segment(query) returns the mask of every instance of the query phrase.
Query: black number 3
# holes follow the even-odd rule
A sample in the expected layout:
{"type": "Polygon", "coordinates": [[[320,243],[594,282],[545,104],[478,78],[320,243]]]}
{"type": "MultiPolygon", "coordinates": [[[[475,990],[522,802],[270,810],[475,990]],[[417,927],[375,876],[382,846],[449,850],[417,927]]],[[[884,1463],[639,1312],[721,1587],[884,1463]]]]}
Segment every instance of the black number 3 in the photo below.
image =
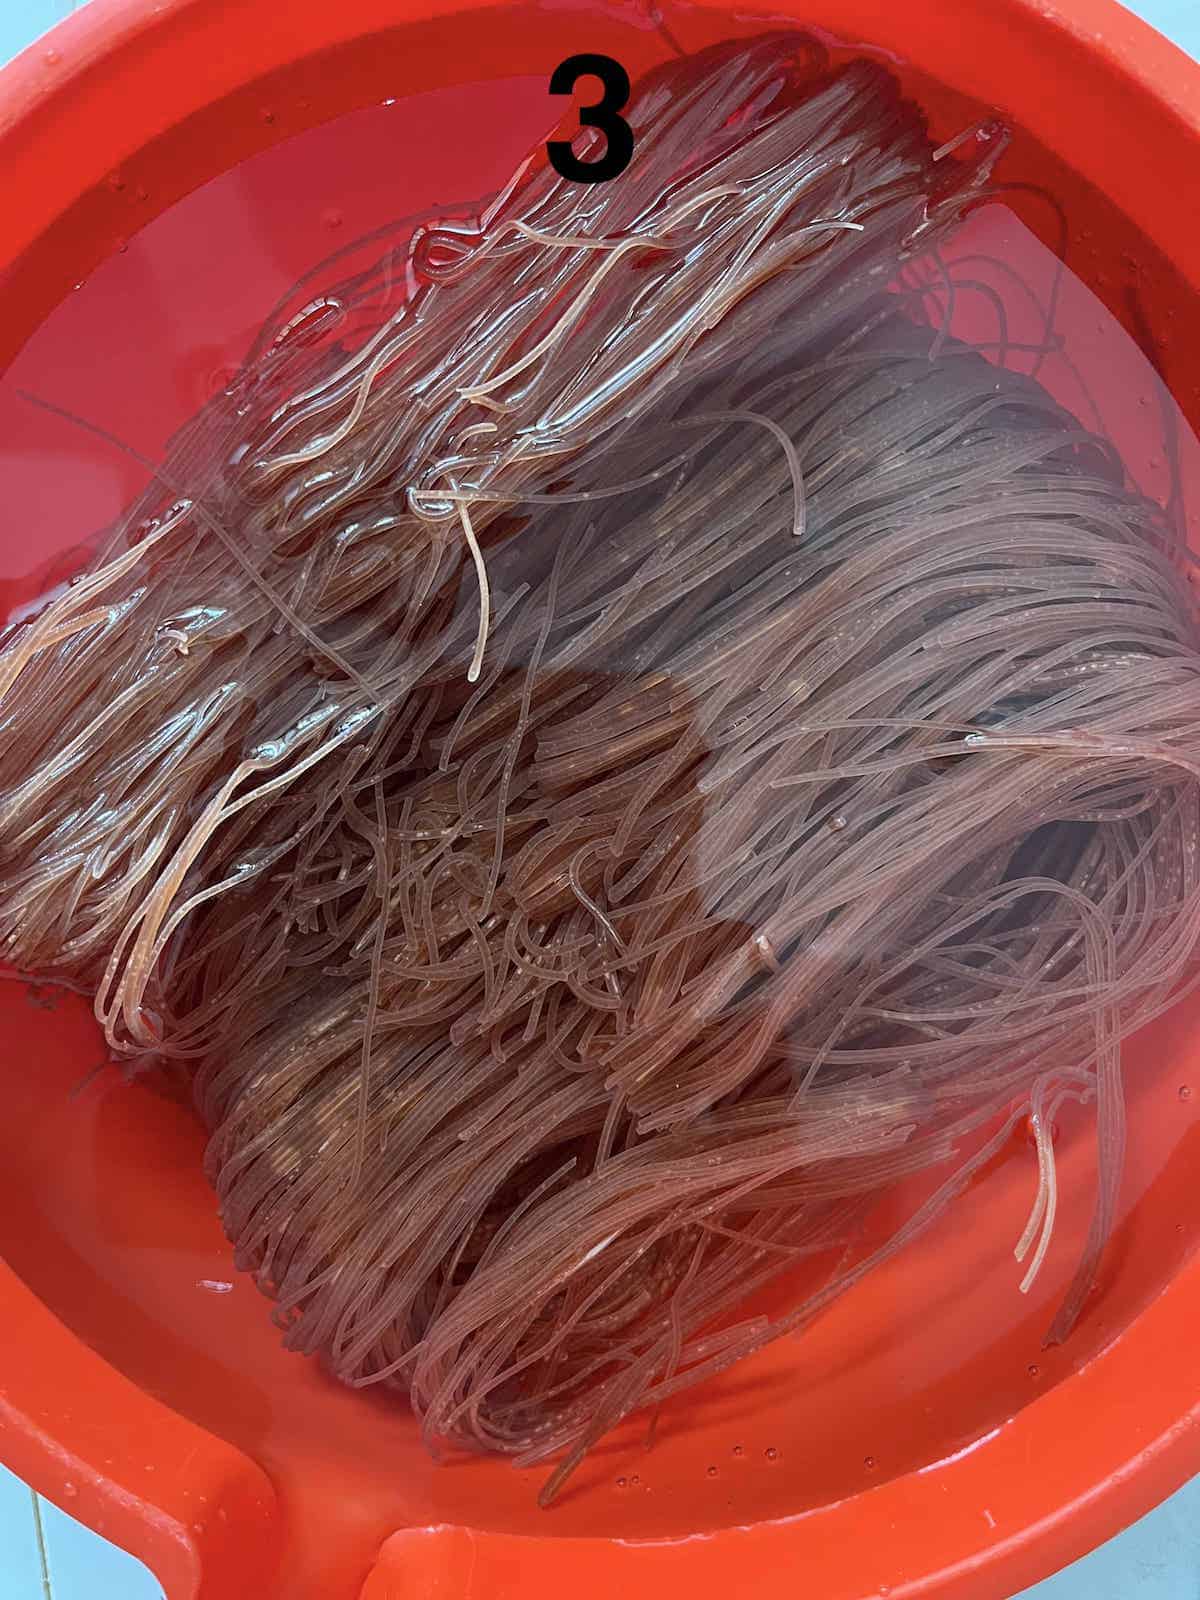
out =
{"type": "Polygon", "coordinates": [[[579,78],[588,75],[599,78],[604,87],[604,96],[598,103],[579,109],[580,125],[599,128],[606,137],[607,147],[603,155],[595,160],[583,161],[576,156],[569,141],[549,141],[546,148],[551,163],[562,178],[581,183],[598,183],[614,178],[628,166],[633,154],[634,136],[629,124],[618,114],[628,101],[631,87],[627,71],[612,58],[599,54],[581,53],[564,60],[550,78],[549,92],[558,95],[570,94],[579,78]]]}

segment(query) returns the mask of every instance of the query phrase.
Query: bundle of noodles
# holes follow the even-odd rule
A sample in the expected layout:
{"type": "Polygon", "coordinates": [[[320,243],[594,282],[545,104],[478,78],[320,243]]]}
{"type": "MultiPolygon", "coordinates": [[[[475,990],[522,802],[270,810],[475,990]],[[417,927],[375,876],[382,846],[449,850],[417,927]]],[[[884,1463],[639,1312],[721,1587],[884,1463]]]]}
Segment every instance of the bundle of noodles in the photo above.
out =
{"type": "MultiPolygon", "coordinates": [[[[292,909],[287,979],[246,1012],[197,1080],[223,1216],[241,1261],[277,1299],[290,1346],[323,1353],[345,1381],[405,1387],[432,1437],[534,1460],[568,1447],[549,1494],[598,1435],[634,1406],[662,1399],[804,1320],[872,1263],[845,1268],[776,1321],[735,1317],[750,1291],[836,1239],[856,1208],[900,1177],[948,1161],[949,1178],[883,1253],[912,1237],[1031,1108],[1042,1176],[1026,1240],[1030,1283],[1048,1249],[1057,1198],[1048,1124],[1063,1097],[1097,1099],[1101,1180],[1092,1232],[1055,1336],[1075,1318],[1111,1224],[1123,1142],[1118,1040],[1178,997],[1199,933],[1200,640],[1162,511],[1126,489],[1119,461],[1030,382],[953,343],[929,360],[934,339],[888,307],[818,357],[784,332],[709,379],[705,448],[681,481],[662,479],[628,499],[544,512],[492,561],[493,582],[508,596],[479,686],[456,692],[447,667],[431,675],[422,738],[379,742],[344,788],[345,820],[326,847],[294,850],[278,875],[292,909]],[[796,482],[805,490],[804,539],[795,539],[796,482]]],[[[266,933],[234,895],[199,913],[170,981],[197,1013],[266,933]]],[[[621,475],[638,476],[664,447],[667,416],[619,452],[621,475]]]]}
{"type": "Polygon", "coordinates": [[[635,185],[567,195],[544,173],[512,188],[465,241],[423,232],[405,260],[421,283],[394,319],[375,317],[382,268],[337,299],[375,331],[315,352],[266,336],[220,432],[220,471],[203,465],[227,411],[200,420],[167,470],[190,499],[13,638],[5,658],[9,788],[0,809],[3,927],[19,959],[101,985],[97,1005],[115,1043],[195,1059],[212,1176],[239,1261],[275,1299],[286,1339],[353,1384],[388,1383],[408,1394],[430,1438],[534,1461],[564,1450],[546,1497],[604,1430],[802,1323],[931,1220],[1023,1114],[1033,1113],[1040,1184],[1019,1254],[1037,1274],[1055,1226],[1054,1110],[1064,1098],[1095,1099],[1101,1177],[1088,1245],[1053,1332],[1070,1328],[1112,1224],[1124,1140],[1119,1043],[1189,984],[1200,923],[1200,641],[1169,519],[1127,486],[1119,459],[1036,385],[913,323],[886,281],[986,175],[933,160],[914,118],[874,68],[794,84],[789,46],[777,38],[662,70],[638,102],[656,130],[635,185]],[[888,1184],[940,1166],[931,1196],[883,1248],[828,1275],[772,1318],[741,1311],[752,1291],[829,1249],[888,1184]],[[486,651],[463,673],[476,618],[462,544],[488,528],[486,651]],[[683,230],[668,266],[653,246],[683,230]]]}
{"type": "Polygon", "coordinates": [[[410,691],[438,660],[480,668],[492,611],[481,541],[503,537],[502,512],[569,483],[579,460],[672,391],[688,392],[711,365],[784,320],[814,342],[853,322],[907,254],[938,237],[984,179],[1000,141],[984,141],[976,164],[934,159],[921,118],[882,69],[861,62],[830,72],[817,47],[794,35],[770,35],[746,46],[720,47],[651,73],[635,97],[636,157],[621,181],[582,191],[547,168],[519,173],[470,230],[424,223],[372,266],[321,294],[271,322],[235,385],[186,429],[106,559],[11,640],[0,668],[0,704],[7,744],[0,822],[0,932],[10,961],[99,985],[98,1012],[114,1043],[142,1048],[162,1040],[154,969],[184,907],[181,884],[208,894],[243,865],[228,849],[239,819],[299,780],[337,790],[350,744],[385,717],[416,727],[422,714],[410,691]],[[450,607],[468,551],[476,569],[478,603],[450,607]]]}

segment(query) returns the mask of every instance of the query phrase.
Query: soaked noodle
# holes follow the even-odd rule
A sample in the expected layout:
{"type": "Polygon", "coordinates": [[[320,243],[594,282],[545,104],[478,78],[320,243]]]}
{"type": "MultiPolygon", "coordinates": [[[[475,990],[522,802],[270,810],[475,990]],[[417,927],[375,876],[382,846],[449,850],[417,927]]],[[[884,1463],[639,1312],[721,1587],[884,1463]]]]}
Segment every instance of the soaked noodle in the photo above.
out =
{"type": "Polygon", "coordinates": [[[1200,918],[1200,639],[1170,518],[1128,484],[1114,451],[1025,378],[917,321],[902,275],[988,183],[1000,130],[935,149],[884,71],[860,62],[836,72],[777,34],[663,67],[641,86],[632,116],[656,128],[625,180],[589,194],[528,167],[472,227],[426,224],[372,268],[269,326],[229,394],[191,424],[107,559],[11,636],[0,665],[7,753],[0,807],[0,923],[11,960],[89,984],[113,1046],[192,1062],[214,1184],[238,1261],[274,1298],[286,1341],[352,1384],[392,1383],[409,1397],[430,1440],[557,1463],[546,1499],[605,1430],[803,1323],[934,1219],[1028,1111],[1038,1156],[1038,1189],[1017,1251],[1029,1288],[1047,1258],[1059,1200],[1049,1123],[1065,1098],[1095,1101],[1101,1177],[1086,1251],[1053,1333],[1070,1330],[1112,1226],[1124,1137],[1120,1042],[1193,983],[1200,918]],[[753,1291],[838,1246],[881,1190],[919,1172],[940,1177],[892,1239],[769,1316],[744,1312],[753,1291]]]}

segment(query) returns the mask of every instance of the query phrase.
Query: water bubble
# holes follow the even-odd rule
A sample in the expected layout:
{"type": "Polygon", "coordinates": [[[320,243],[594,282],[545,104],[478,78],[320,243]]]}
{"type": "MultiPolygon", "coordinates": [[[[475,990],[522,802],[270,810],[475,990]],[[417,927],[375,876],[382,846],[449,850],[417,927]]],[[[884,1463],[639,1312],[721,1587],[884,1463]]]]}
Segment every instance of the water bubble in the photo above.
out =
{"type": "Polygon", "coordinates": [[[740,1444],[735,1444],[732,1449],[732,1454],[736,1457],[740,1457],[744,1456],[744,1447],[740,1444]]]}
{"type": "MultiPolygon", "coordinates": [[[[1026,1142],[1032,1147],[1036,1147],[1037,1135],[1033,1115],[1027,1115],[1020,1126],[1023,1131],[1026,1142]]],[[[1049,1129],[1051,1144],[1057,1146],[1060,1136],[1060,1130],[1057,1122],[1052,1122],[1049,1129]]]]}
{"type": "Polygon", "coordinates": [[[718,1474],[718,1468],[714,1465],[709,1465],[707,1469],[707,1476],[714,1479],[718,1474]]]}
{"type": "Polygon", "coordinates": [[[771,1446],[766,1448],[764,1452],[766,1459],[770,1461],[774,1461],[778,1459],[779,1455],[779,1450],[775,1447],[771,1446]]]}
{"type": "Polygon", "coordinates": [[[1030,1363],[1027,1369],[1028,1375],[1031,1379],[1037,1379],[1040,1375],[1040,1367],[1035,1363],[1030,1363]]]}
{"type": "Polygon", "coordinates": [[[615,1481],[617,1489],[623,1489],[627,1487],[627,1478],[623,1475],[617,1477],[615,1481]]]}

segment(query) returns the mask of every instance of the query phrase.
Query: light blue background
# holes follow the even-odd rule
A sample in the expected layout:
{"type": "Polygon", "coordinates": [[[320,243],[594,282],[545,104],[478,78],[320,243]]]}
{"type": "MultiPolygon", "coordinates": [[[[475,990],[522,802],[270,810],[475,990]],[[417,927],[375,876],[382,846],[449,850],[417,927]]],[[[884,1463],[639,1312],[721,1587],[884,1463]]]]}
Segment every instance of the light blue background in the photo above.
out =
{"type": "MultiPolygon", "coordinates": [[[[0,1467],[0,1600],[161,1600],[161,1588],[142,1565],[89,1532],[0,1467]]],[[[1068,1569],[1025,1592],[1018,1600],[1200,1600],[1200,1482],[1198,1478],[1132,1528],[1068,1569]]],[[[84,0],[0,0],[0,61],[6,60],[84,0]]],[[[1194,55],[1200,58],[1200,0],[1139,0],[1132,8],[1194,55]]]]}

